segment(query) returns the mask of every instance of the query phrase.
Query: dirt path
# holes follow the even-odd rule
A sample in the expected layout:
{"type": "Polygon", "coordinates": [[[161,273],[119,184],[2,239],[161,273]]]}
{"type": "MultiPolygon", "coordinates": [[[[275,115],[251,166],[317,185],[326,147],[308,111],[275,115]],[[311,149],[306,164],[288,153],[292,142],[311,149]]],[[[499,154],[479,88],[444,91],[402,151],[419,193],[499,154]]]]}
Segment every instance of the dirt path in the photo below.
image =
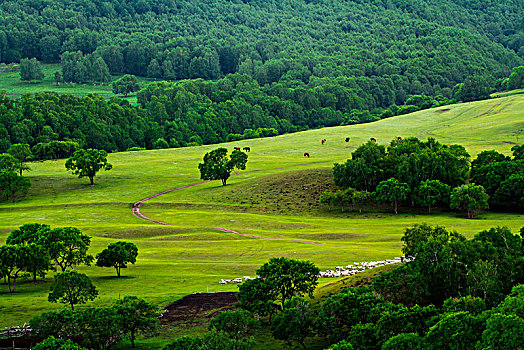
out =
{"type": "MultiPolygon", "coordinates": [[[[187,185],[164,191],[143,199],[133,204],[132,211],[133,215],[138,218],[148,221],[155,224],[170,226],[171,224],[161,221],[150,218],[142,213],[140,210],[143,203],[149,200],[156,198],[165,194],[195,186],[209,182],[209,180],[199,182],[187,185]]],[[[270,238],[256,235],[248,234],[242,234],[236,231],[230,229],[224,228],[213,228],[216,230],[223,232],[236,234],[247,237],[259,239],[271,239],[291,241],[307,244],[316,245],[322,245],[322,243],[299,240],[280,238],[270,238]]],[[[307,164],[300,164],[296,166],[302,166],[312,164],[311,163],[307,164]]],[[[315,162],[318,163],[324,163],[322,162],[315,162]]],[[[281,167],[276,169],[282,169],[281,167]]]]}

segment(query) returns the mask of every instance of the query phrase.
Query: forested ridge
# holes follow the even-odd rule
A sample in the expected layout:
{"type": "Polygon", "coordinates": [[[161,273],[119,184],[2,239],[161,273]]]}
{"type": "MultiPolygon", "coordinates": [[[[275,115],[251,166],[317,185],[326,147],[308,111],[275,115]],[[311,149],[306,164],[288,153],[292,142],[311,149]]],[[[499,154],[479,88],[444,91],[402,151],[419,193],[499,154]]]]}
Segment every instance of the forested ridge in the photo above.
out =
{"type": "Polygon", "coordinates": [[[59,62],[62,53],[81,51],[84,55],[94,53],[102,57],[112,73],[125,73],[176,80],[190,78],[216,79],[229,73],[239,72],[253,76],[261,85],[279,81],[294,85],[308,82],[310,77],[363,77],[367,84],[377,83],[394,93],[382,107],[403,102],[408,94],[449,95],[449,89],[470,75],[481,74],[498,78],[509,75],[511,68],[522,63],[524,36],[522,19],[523,7],[521,1],[409,1],[405,0],[315,1],[186,1],[156,0],[152,1],[52,0],[41,1],[25,0],[21,1],[4,1],[0,6],[0,54],[1,62],[16,62],[22,58],[36,58],[44,62],[59,62]]]}
{"type": "MultiPolygon", "coordinates": [[[[17,62],[24,58],[35,58],[44,63],[62,62],[62,72],[55,75],[57,83],[108,82],[110,75],[131,74],[171,81],[149,84],[138,93],[138,107],[117,99],[106,100],[96,96],[79,97],[42,93],[24,96],[16,102],[0,91],[0,153],[17,143],[28,144],[37,158],[44,159],[69,156],[75,145],[55,143],[59,141],[71,141],[81,147],[93,147],[110,151],[122,151],[132,147],[165,148],[268,136],[312,128],[368,122],[454,102],[488,98],[491,91],[523,87],[524,29],[522,19],[524,9],[520,1],[409,1],[405,0],[315,1],[181,1],[21,0],[0,3],[0,62],[17,62]]],[[[38,62],[24,60],[20,66],[31,65],[38,71],[38,62]]],[[[36,74],[23,79],[29,81],[42,79],[36,74]]]]}

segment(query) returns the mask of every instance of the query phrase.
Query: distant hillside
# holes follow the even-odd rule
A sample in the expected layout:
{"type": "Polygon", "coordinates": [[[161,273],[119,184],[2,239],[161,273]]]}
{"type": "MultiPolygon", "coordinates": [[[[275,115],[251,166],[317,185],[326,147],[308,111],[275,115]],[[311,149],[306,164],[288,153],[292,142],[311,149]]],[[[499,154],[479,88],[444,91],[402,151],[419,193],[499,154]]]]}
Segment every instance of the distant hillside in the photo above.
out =
{"type": "Polygon", "coordinates": [[[290,86],[297,86],[308,82],[312,77],[349,78],[344,84],[372,94],[375,100],[369,108],[400,104],[411,94],[444,95],[450,97],[452,87],[471,75],[480,74],[496,78],[507,77],[512,67],[523,64],[524,51],[523,4],[518,0],[467,1],[463,0],[361,0],[357,1],[335,0],[213,0],[209,1],[171,0],[40,0],[6,0],[0,4],[0,62],[15,62],[24,57],[35,57],[44,62],[58,62],[64,52],[80,51],[85,55],[94,54],[102,57],[112,73],[125,73],[176,80],[190,78],[217,79],[229,73],[239,72],[253,76],[261,85],[277,82],[290,86]]]}

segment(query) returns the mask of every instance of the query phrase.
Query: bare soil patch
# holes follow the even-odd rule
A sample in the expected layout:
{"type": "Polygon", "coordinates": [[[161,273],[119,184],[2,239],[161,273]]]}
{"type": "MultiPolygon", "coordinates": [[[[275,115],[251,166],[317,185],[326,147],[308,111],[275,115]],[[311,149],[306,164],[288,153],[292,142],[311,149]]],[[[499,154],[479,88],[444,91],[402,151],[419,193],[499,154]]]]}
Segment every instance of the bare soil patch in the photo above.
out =
{"type": "Polygon", "coordinates": [[[238,301],[235,292],[222,292],[218,293],[197,293],[188,295],[174,302],[167,306],[165,311],[160,318],[162,325],[181,325],[183,324],[198,325],[206,323],[223,311],[236,309],[235,305],[238,301]]]}

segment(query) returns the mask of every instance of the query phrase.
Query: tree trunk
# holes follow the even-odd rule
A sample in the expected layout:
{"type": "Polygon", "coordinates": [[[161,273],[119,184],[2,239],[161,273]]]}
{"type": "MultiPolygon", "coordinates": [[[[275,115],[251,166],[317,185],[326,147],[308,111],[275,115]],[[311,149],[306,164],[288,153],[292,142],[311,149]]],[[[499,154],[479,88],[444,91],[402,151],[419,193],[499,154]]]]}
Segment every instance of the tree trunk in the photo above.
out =
{"type": "Polygon", "coordinates": [[[225,186],[226,186],[227,179],[222,179],[222,185],[225,186]]]}
{"type": "Polygon", "coordinates": [[[428,206],[428,211],[430,215],[431,213],[431,206],[428,206]]]}
{"type": "Polygon", "coordinates": [[[94,185],[94,177],[93,176],[89,176],[90,181],[91,185],[94,185]]]}
{"type": "Polygon", "coordinates": [[[302,346],[304,350],[308,350],[307,349],[305,345],[304,341],[300,342],[300,343],[302,346]]]}
{"type": "Polygon", "coordinates": [[[11,292],[14,292],[12,293],[16,292],[16,277],[14,277],[13,280],[13,287],[11,292]]]}
{"type": "Polygon", "coordinates": [[[8,290],[10,294],[12,292],[11,285],[11,278],[9,274],[7,277],[8,290]]]}
{"type": "Polygon", "coordinates": [[[394,203],[394,208],[395,214],[398,214],[398,205],[396,201],[394,203]]]}
{"type": "Polygon", "coordinates": [[[36,283],[37,279],[37,272],[36,267],[33,271],[33,282],[36,283]]]}
{"type": "Polygon", "coordinates": [[[135,348],[135,335],[133,331],[131,331],[131,338],[132,348],[135,348]]]}
{"type": "Polygon", "coordinates": [[[117,266],[116,269],[117,273],[117,277],[120,278],[120,267],[117,266]]]}

